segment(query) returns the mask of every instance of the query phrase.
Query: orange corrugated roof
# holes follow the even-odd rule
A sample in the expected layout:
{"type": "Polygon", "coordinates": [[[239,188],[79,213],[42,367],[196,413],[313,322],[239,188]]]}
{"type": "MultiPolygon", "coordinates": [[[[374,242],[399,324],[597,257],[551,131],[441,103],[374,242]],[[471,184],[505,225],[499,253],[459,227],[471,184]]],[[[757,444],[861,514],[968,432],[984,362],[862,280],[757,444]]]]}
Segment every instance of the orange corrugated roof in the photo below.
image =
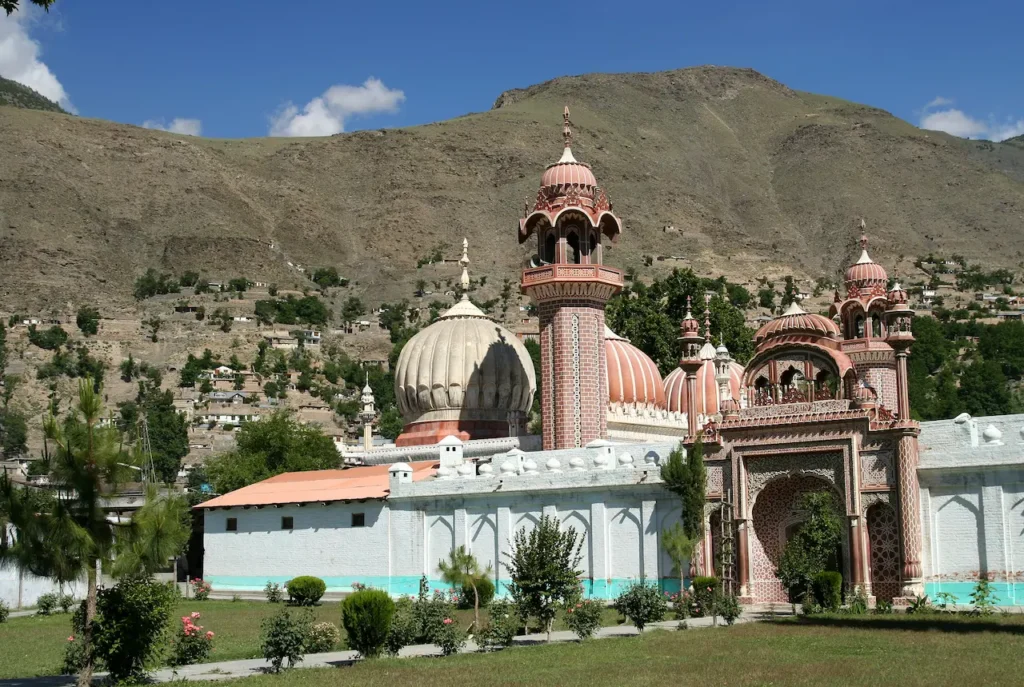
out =
{"type": "MultiPolygon", "coordinates": [[[[284,473],[214,498],[195,507],[200,509],[228,507],[373,499],[384,499],[389,493],[389,464],[384,464],[338,470],[330,470],[284,473]]],[[[438,466],[437,461],[418,461],[409,464],[412,468],[414,482],[431,477],[438,466]]]]}

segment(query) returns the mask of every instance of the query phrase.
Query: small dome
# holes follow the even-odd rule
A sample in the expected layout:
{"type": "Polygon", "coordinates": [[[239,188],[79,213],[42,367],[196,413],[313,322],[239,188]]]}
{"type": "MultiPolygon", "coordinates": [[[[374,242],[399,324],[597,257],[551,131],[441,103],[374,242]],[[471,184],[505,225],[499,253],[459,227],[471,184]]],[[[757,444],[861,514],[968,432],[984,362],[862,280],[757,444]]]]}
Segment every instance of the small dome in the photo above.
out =
{"type": "Polygon", "coordinates": [[[610,404],[638,405],[662,409],[666,407],[665,391],[659,371],[653,360],[623,337],[619,336],[606,327],[605,332],[605,345],[609,400],[610,404]]]}
{"type": "MultiPolygon", "coordinates": [[[[435,322],[413,336],[401,351],[395,370],[395,391],[398,407],[407,423],[457,423],[459,430],[465,429],[470,439],[507,435],[508,412],[512,411],[529,412],[536,389],[536,380],[532,360],[523,343],[512,333],[487,317],[468,300],[463,300],[447,311],[435,322]]],[[[424,436],[424,441],[408,443],[434,443],[438,438],[424,436]]]]}
{"type": "MultiPolygon", "coordinates": [[[[714,361],[709,360],[703,363],[696,374],[696,412],[706,416],[715,414],[721,411],[719,388],[716,378],[716,367],[714,361]]],[[[668,410],[672,412],[688,413],[686,398],[686,382],[684,370],[677,367],[665,379],[665,386],[668,410]]],[[[731,362],[729,366],[729,388],[733,401],[739,401],[744,369],[739,363],[731,362]]]]}
{"type": "Polygon", "coordinates": [[[867,251],[867,236],[862,236],[860,242],[863,249],[859,260],[847,269],[844,279],[848,294],[852,298],[864,294],[884,294],[888,283],[888,275],[885,269],[870,258],[867,251]]]}
{"type": "Polygon", "coordinates": [[[835,338],[839,336],[838,326],[829,318],[816,314],[808,313],[794,302],[789,307],[786,312],[763,325],[756,333],[754,337],[754,343],[759,344],[768,339],[784,335],[803,334],[815,337],[824,337],[835,338]]]}
{"type": "Polygon", "coordinates": [[[898,282],[896,282],[891,290],[888,292],[887,297],[890,306],[904,305],[908,302],[908,297],[906,292],[898,282]]]}
{"type": "Polygon", "coordinates": [[[560,160],[548,166],[542,176],[541,187],[547,189],[554,187],[567,187],[571,185],[579,186],[591,191],[597,186],[596,178],[587,164],[576,161],[570,148],[566,146],[560,160]]]}

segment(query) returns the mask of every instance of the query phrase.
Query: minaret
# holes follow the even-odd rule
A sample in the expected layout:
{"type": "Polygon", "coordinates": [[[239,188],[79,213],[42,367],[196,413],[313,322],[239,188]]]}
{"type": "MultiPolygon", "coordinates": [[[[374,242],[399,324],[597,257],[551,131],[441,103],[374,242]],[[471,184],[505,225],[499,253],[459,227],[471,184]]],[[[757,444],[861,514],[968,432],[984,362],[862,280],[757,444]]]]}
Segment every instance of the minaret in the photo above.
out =
{"type": "Polygon", "coordinates": [[[731,378],[730,369],[733,361],[724,341],[724,334],[720,339],[720,343],[716,351],[715,363],[716,373],[716,381],[719,387],[719,407],[724,419],[728,417],[734,417],[738,415],[739,407],[737,403],[732,397],[730,385],[731,378]]]}
{"type": "Polygon", "coordinates": [[[700,354],[704,340],[699,333],[699,322],[692,316],[692,298],[687,296],[687,313],[680,326],[681,334],[679,338],[682,343],[682,354],[679,365],[686,375],[686,380],[688,436],[692,441],[697,435],[698,423],[696,408],[696,376],[703,364],[700,354]]]}
{"type": "Polygon", "coordinates": [[[470,285],[470,281],[468,273],[468,266],[470,262],[468,255],[468,241],[464,236],[463,243],[463,254],[459,261],[462,268],[462,272],[460,280],[462,291],[462,300],[468,300],[468,294],[470,285]]]}
{"type": "Polygon", "coordinates": [[[372,390],[368,382],[368,371],[366,377],[366,383],[362,391],[361,400],[363,408],[359,416],[363,424],[363,450],[369,452],[372,448],[372,423],[376,416],[375,405],[375,401],[372,390]]]}
{"type": "Polygon", "coordinates": [[[542,392],[543,449],[558,449],[584,446],[592,440],[607,437],[606,412],[608,390],[604,343],[605,305],[623,286],[622,271],[602,265],[602,236],[614,241],[621,231],[621,222],[613,213],[605,192],[599,188],[588,164],[578,162],[571,151],[572,127],[567,106],[563,114],[564,149],[560,159],[545,169],[535,204],[519,222],[519,242],[523,243],[536,233],[538,250],[534,263],[522,271],[521,290],[537,304],[540,329],[542,392]]]}

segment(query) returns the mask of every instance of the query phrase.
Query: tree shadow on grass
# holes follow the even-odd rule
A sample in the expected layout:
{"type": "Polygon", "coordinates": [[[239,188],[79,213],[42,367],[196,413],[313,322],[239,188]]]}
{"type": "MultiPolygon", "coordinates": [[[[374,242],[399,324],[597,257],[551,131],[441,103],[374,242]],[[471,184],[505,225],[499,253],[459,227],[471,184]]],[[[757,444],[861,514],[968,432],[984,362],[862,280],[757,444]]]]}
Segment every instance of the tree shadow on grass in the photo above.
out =
{"type": "Polygon", "coordinates": [[[1024,622],[1007,622],[992,618],[959,617],[940,614],[916,615],[908,616],[801,616],[796,619],[774,621],[780,624],[861,629],[897,630],[926,632],[933,631],[962,634],[981,633],[985,632],[1004,634],[1024,635],[1024,622]]]}

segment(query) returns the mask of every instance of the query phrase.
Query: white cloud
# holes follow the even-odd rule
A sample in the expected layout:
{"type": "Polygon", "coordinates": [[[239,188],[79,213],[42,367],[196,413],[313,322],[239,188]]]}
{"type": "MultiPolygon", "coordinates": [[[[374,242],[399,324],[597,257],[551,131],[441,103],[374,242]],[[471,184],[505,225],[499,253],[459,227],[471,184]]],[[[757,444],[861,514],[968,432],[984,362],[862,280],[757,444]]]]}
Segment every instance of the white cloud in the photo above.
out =
{"type": "Polygon", "coordinates": [[[382,112],[395,112],[406,97],[401,90],[388,88],[378,79],[370,77],[361,86],[341,85],[332,86],[320,96],[313,99],[301,109],[292,103],[285,104],[279,112],[271,118],[269,136],[325,136],[343,132],[348,117],[382,112]]]}
{"type": "Polygon", "coordinates": [[[22,7],[9,16],[0,10],[0,76],[16,81],[35,90],[47,98],[56,102],[69,112],[76,112],[63,86],[47,65],[40,60],[41,47],[39,42],[30,37],[29,30],[43,15],[41,10],[27,3],[21,3],[22,7]]]}
{"type": "Polygon", "coordinates": [[[201,136],[201,120],[197,119],[183,118],[174,118],[169,124],[165,124],[163,120],[147,120],[141,125],[145,128],[165,131],[178,134],[194,136],[201,136]]]}
{"type": "Polygon", "coordinates": [[[973,117],[960,109],[952,108],[933,110],[937,107],[952,105],[953,100],[939,96],[934,99],[923,108],[920,124],[920,128],[941,131],[963,138],[998,141],[1024,134],[1024,118],[1015,120],[1009,118],[1003,122],[998,122],[992,115],[986,120],[973,117]]]}

